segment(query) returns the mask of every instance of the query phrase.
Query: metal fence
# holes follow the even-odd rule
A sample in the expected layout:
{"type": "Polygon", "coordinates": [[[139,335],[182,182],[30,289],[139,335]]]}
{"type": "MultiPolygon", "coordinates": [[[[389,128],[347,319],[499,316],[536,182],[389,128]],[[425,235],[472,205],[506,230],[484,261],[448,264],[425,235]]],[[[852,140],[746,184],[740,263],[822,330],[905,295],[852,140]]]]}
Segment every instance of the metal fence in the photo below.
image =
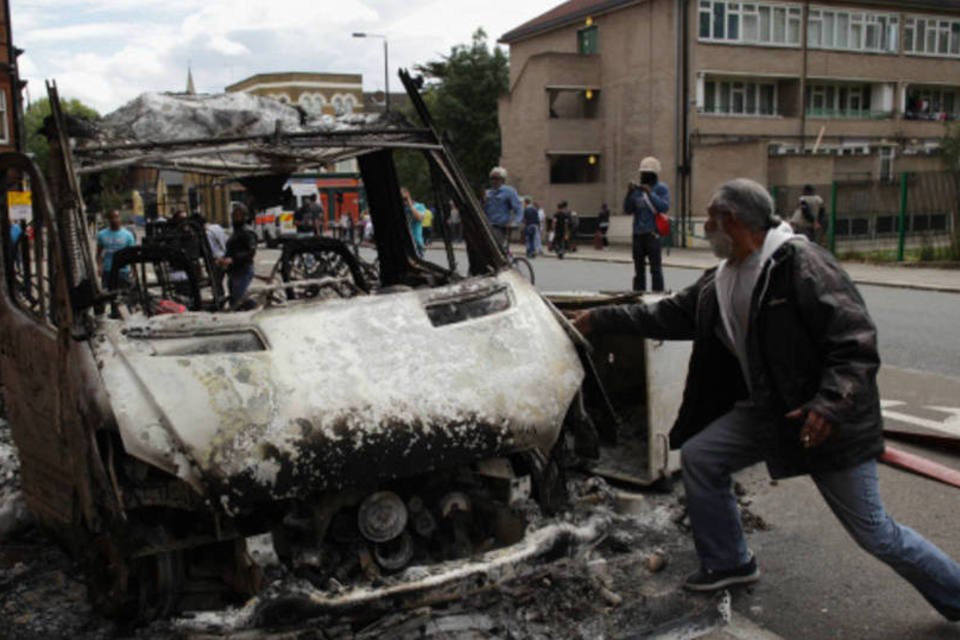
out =
{"type": "MultiPolygon", "coordinates": [[[[833,251],[896,251],[898,260],[903,258],[906,249],[920,249],[936,253],[956,245],[960,228],[960,181],[955,174],[945,172],[899,173],[891,180],[880,181],[851,178],[830,183],[813,185],[815,192],[823,198],[829,223],[825,240],[833,251]]],[[[788,220],[796,208],[804,185],[778,185],[771,188],[778,213],[788,220]]]]}

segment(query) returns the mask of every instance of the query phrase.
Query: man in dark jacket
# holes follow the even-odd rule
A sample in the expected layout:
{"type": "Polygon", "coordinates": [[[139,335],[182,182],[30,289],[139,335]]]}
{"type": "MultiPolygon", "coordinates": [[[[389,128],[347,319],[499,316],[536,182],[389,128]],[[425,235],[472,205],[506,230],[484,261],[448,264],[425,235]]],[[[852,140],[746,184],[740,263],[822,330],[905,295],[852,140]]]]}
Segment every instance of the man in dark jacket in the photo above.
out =
{"type": "Polygon", "coordinates": [[[226,254],[218,260],[218,265],[227,272],[230,298],[230,308],[234,310],[239,308],[254,275],[254,262],[256,251],[257,241],[255,233],[246,226],[248,215],[246,207],[239,203],[235,203],[231,214],[233,231],[226,244],[226,254]]]}
{"type": "Polygon", "coordinates": [[[878,492],[876,458],[883,452],[882,425],[876,376],[879,365],[875,327],[854,284],[831,255],[775,218],[771,198],[760,184],[741,178],[724,184],[712,198],[705,229],[713,250],[723,260],[690,287],[657,303],[605,307],[575,315],[574,324],[584,333],[633,333],[659,339],[694,339],[683,403],[671,434],[671,446],[680,448],[686,498],[701,569],[687,578],[685,586],[690,590],[709,591],[759,579],[759,570],[753,554],[747,549],[732,488],[731,473],[763,460],[774,478],[809,473],[825,501],[857,543],[901,574],[946,618],[960,621],[960,565],[914,531],[896,523],[885,511],[878,492]]]}

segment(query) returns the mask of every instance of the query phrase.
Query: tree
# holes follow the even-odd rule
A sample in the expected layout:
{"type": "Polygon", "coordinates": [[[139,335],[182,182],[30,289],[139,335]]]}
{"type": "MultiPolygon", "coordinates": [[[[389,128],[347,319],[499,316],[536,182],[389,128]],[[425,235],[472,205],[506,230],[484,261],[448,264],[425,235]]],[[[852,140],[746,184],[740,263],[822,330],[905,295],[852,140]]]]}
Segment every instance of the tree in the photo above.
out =
{"type": "MultiPolygon", "coordinates": [[[[49,99],[45,98],[30,104],[25,111],[24,118],[27,152],[33,154],[35,162],[42,172],[46,172],[49,159],[49,147],[46,136],[42,131],[45,119],[52,114],[49,99]]],[[[100,116],[97,111],[76,99],[61,99],[61,108],[64,114],[91,121],[99,119],[100,116]]]]}
{"type": "Polygon", "coordinates": [[[501,151],[500,132],[498,121],[498,99],[508,92],[509,82],[508,58],[498,46],[489,47],[484,29],[478,29],[473,35],[471,45],[454,45],[448,55],[437,61],[431,61],[414,68],[424,75],[426,83],[424,94],[439,129],[448,135],[453,154],[459,161],[471,186],[479,192],[486,183],[489,170],[498,163],[501,151]]]}

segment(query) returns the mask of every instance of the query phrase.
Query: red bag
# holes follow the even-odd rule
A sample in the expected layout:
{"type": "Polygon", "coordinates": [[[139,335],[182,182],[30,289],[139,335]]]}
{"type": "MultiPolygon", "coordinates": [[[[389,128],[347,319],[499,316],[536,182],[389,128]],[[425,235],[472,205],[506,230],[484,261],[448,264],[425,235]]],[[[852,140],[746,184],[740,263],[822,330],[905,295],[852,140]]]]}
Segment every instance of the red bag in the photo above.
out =
{"type": "Polygon", "coordinates": [[[661,212],[657,212],[655,216],[655,224],[658,234],[663,237],[669,236],[671,232],[671,222],[668,216],[661,212]]]}

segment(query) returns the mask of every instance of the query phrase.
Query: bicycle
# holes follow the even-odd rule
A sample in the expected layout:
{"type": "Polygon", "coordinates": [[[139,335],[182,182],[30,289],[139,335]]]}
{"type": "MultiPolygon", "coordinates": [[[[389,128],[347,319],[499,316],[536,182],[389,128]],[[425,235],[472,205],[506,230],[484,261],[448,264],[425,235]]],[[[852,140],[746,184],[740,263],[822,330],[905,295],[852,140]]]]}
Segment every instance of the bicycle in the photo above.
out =
{"type": "Polygon", "coordinates": [[[512,268],[518,272],[531,284],[535,284],[535,274],[531,262],[525,257],[513,254],[510,248],[510,233],[514,227],[494,227],[500,232],[503,243],[503,248],[510,266],[512,268]]]}

